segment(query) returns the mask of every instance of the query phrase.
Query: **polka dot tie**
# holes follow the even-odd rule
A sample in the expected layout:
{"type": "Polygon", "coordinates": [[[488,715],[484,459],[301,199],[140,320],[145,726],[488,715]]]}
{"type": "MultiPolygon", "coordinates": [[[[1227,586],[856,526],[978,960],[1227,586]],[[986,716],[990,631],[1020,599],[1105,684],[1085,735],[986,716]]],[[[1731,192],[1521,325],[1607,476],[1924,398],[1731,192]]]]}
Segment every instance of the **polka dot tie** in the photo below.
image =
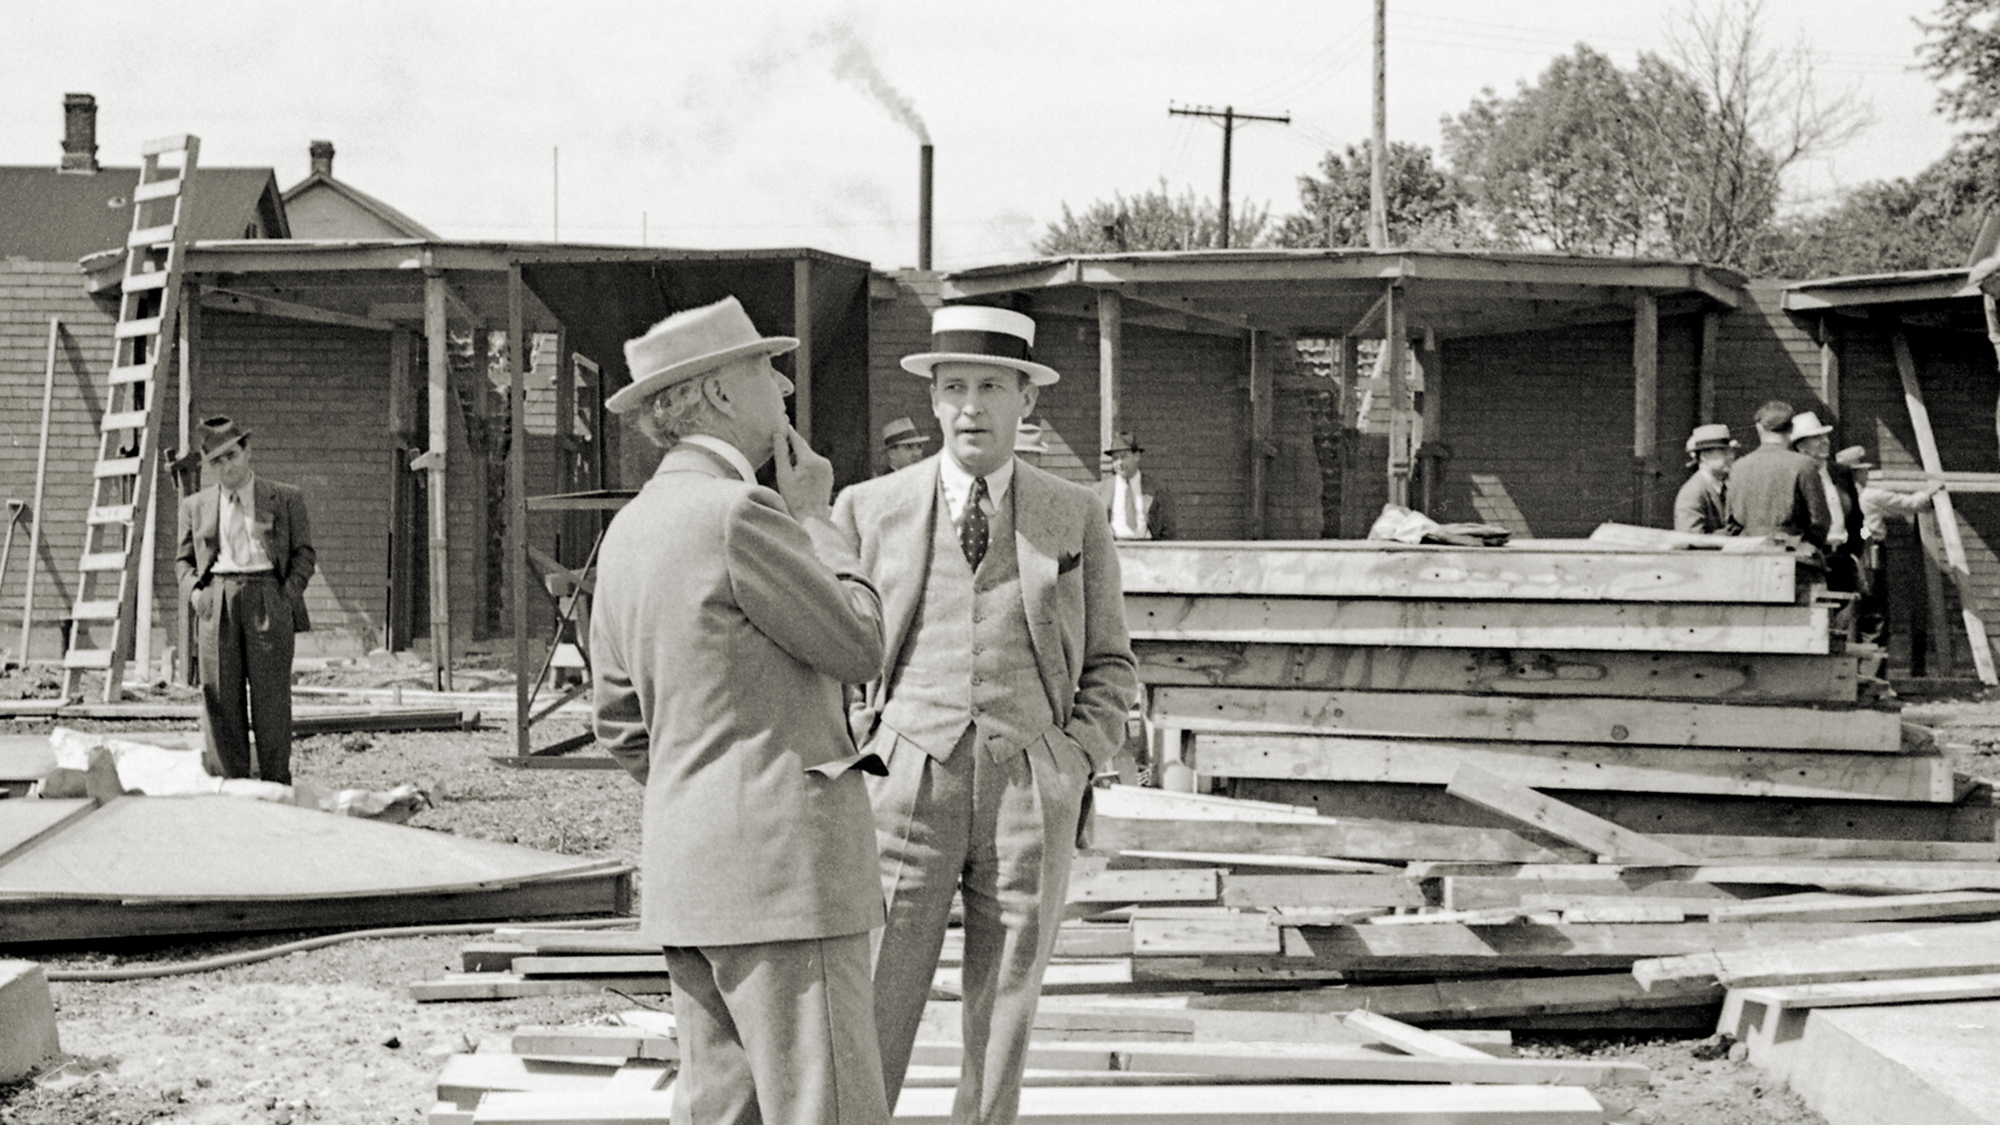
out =
{"type": "Polygon", "coordinates": [[[989,526],[984,504],[989,494],[986,480],[981,477],[975,479],[969,495],[959,534],[960,546],[971,569],[976,572],[988,548],[989,526]]]}

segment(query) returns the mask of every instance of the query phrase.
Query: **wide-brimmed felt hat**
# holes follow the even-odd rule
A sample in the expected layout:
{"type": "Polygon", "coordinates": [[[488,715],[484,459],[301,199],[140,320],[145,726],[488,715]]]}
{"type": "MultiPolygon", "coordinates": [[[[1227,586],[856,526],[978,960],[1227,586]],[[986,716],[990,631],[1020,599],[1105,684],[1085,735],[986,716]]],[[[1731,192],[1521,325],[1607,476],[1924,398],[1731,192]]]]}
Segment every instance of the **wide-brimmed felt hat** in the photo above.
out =
{"type": "Polygon", "coordinates": [[[1145,449],[1137,441],[1134,433],[1129,431],[1120,431],[1112,444],[1105,449],[1104,453],[1108,456],[1124,452],[1143,453],[1145,449]]]}
{"type": "Polygon", "coordinates": [[[1740,444],[1732,437],[1728,425],[1720,423],[1699,425],[1693,430],[1686,443],[1686,450],[1690,455],[1704,450],[1738,448],[1740,444]]]}
{"type": "Polygon", "coordinates": [[[1045,454],[1051,452],[1044,439],[1044,432],[1042,427],[1032,422],[1022,421],[1018,424],[1013,449],[1015,453],[1028,453],[1045,454]]]}
{"type": "Polygon", "coordinates": [[[797,348],[797,338],[778,336],[762,337],[736,298],[731,296],[710,305],[675,313],[623,346],[632,383],[614,394],[604,405],[612,413],[628,413],[659,390],[750,355],[778,355],[797,348]]]}
{"type": "Polygon", "coordinates": [[[1840,450],[1834,456],[1835,463],[1851,471],[1860,470],[1871,470],[1875,468],[1873,464],[1865,460],[1866,453],[1865,446],[1855,445],[1840,450]]]}
{"type": "Polygon", "coordinates": [[[926,444],[929,440],[928,435],[924,434],[909,417],[905,416],[889,422],[882,428],[881,435],[884,448],[906,445],[917,445],[926,444]]]}
{"type": "Polygon", "coordinates": [[[1794,444],[1807,438],[1833,433],[1833,427],[1820,421],[1814,411],[1799,412],[1793,417],[1789,433],[1789,439],[1794,444]]]}
{"type": "Polygon", "coordinates": [[[251,431],[239,428],[233,420],[226,416],[214,416],[202,421],[199,443],[202,461],[207,463],[227,450],[245,443],[251,435],[251,431]]]}
{"type": "Polygon", "coordinates": [[[932,323],[932,351],[907,356],[900,362],[905,370],[929,379],[940,362],[961,362],[994,365],[1022,372],[1038,387],[1057,383],[1061,377],[1053,368],[1031,361],[1036,322],[1026,315],[1008,310],[982,306],[948,306],[935,311],[932,323]]]}

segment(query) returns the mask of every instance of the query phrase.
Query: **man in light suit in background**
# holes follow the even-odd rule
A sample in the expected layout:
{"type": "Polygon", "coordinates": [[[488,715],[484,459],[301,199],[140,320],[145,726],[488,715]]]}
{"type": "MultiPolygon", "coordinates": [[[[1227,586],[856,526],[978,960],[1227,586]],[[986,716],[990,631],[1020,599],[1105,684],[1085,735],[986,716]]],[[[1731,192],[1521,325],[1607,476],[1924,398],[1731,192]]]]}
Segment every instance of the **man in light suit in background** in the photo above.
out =
{"type": "Polygon", "coordinates": [[[1164,540],[1175,537],[1172,495],[1163,483],[1143,477],[1140,466],[1143,449],[1131,432],[1120,432],[1106,454],[1111,458],[1113,472],[1095,485],[1096,493],[1111,524],[1114,538],[1164,540]]]}
{"type": "Polygon", "coordinates": [[[857,735],[889,763],[888,777],[870,780],[888,917],[875,960],[876,1011],[888,1097],[893,1105],[900,1091],[956,894],[964,901],[964,1050],[953,1118],[956,1125],[1012,1125],[1042,977],[1063,911],[1069,869],[1089,784],[1119,748],[1138,682],[1125,624],[1117,557],[1101,507],[1090,491],[1014,458],[1017,426],[1058,373],[1029,359],[1035,322],[1009,310],[963,306],[940,309],[933,320],[933,351],[903,359],[905,369],[931,380],[931,402],[944,436],[941,454],[843,491],[834,515],[884,599],[885,660],[854,716],[857,735]]]}
{"type": "Polygon", "coordinates": [[[629,413],[667,454],[639,495],[614,518],[602,543],[591,634],[596,738],[645,786],[643,932],[663,946],[673,983],[681,1066],[671,1115],[689,1125],[885,1125],[888,1119],[872,1013],[869,934],[884,918],[868,795],[859,771],[882,768],[873,755],[857,754],[847,729],[842,684],[874,677],[882,660],[880,601],[828,519],[832,470],[787,423],[782,398],[793,389],[768,358],[798,346],[794,338],[760,336],[734,298],[668,318],[625,348],[634,382],[606,403],[612,413],[629,413]],[[777,493],[756,485],[756,468],[776,456],[777,493]]]}

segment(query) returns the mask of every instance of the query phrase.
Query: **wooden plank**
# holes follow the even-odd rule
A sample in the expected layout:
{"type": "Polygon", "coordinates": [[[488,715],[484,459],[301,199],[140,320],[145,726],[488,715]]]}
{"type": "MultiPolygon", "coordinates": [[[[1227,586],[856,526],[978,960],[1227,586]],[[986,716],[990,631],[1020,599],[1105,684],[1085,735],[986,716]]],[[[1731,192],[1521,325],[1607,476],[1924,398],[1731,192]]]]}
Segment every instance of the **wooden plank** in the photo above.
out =
{"type": "Polygon", "coordinates": [[[1331,540],[1247,544],[1234,542],[1120,542],[1122,588],[1128,594],[1402,599],[1733,603],[1793,605],[1798,599],[1796,557],[1787,553],[1729,554],[1676,551],[1620,551],[1571,542],[1545,549],[1533,541],[1518,541],[1501,548],[1469,548],[1331,540]]]}
{"type": "Polygon", "coordinates": [[[1444,785],[1461,763],[1471,763],[1535,788],[1731,795],[1735,796],[1949,803],[1961,797],[1959,776],[1942,756],[1763,751],[1721,753],[1710,750],[1552,743],[1506,743],[1332,736],[1202,734],[1195,745],[1196,769],[1208,776],[1444,785]]]}
{"type": "Polygon", "coordinates": [[[1403,824],[1399,822],[1322,819],[1318,822],[1233,821],[1217,819],[1170,820],[1098,814],[1093,845],[1106,851],[1153,850],[1233,852],[1398,860],[1427,859],[1489,860],[1534,863],[1564,863],[1588,861],[1588,852],[1551,842],[1545,844],[1528,840],[1516,831],[1403,824]]]}
{"type": "Polygon", "coordinates": [[[1631,967],[1634,978],[1649,989],[1662,983],[1711,980],[1730,987],[1833,983],[1845,981],[1974,975],[2000,972],[2000,922],[1979,922],[1905,929],[1886,924],[1886,932],[1801,943],[1761,943],[1756,946],[1640,960],[1631,967]]]}
{"type": "MultiPolygon", "coordinates": [[[[1948,564],[1948,574],[1958,588],[1962,616],[1979,678],[1985,685],[2000,685],[2000,677],[1984,623],[1978,611],[1981,601],[1972,579],[1949,487],[1933,496],[1932,506],[1948,564]]],[[[1921,462],[1926,473],[1942,473],[1943,467],[1907,336],[1900,328],[1892,334],[1892,344],[1910,418],[1919,448],[1921,462]]]]}
{"type": "Polygon", "coordinates": [[[578,1090],[574,1091],[495,1091],[481,1099],[473,1119],[474,1125],[668,1125],[673,1098],[670,1093],[611,1090],[578,1090]]]}
{"type": "Polygon", "coordinates": [[[513,970],[524,977],[639,975],[667,972],[667,964],[663,954],[635,955],[601,954],[572,956],[551,956],[539,955],[516,957],[513,962],[513,970]]]}
{"type": "Polygon", "coordinates": [[[1279,928],[1264,914],[1223,913],[1202,917],[1163,917],[1143,910],[1132,918],[1130,953],[1136,957],[1226,955],[1278,955],[1282,950],[1279,928]]]}
{"type": "Polygon", "coordinates": [[[634,930],[603,931],[558,930],[503,926],[495,928],[493,936],[496,941],[511,943],[537,954],[645,954],[659,951],[661,944],[634,930]]]}
{"type": "Polygon", "coordinates": [[[1668,845],[1578,810],[1468,762],[1457,767],[1446,792],[1592,851],[1603,859],[1674,865],[1693,863],[1692,857],[1668,845]]]}
{"type": "Polygon", "coordinates": [[[1126,849],[1118,852],[1115,862],[1121,865],[1148,868],[1177,868],[1191,866],[1217,866],[1229,871],[1249,870],[1261,872],[1363,874],[1394,874],[1400,872],[1398,865],[1322,857],[1168,850],[1126,849]]]}
{"type": "Polygon", "coordinates": [[[1412,907],[1425,905],[1422,888],[1416,881],[1399,876],[1346,875],[1250,875],[1229,874],[1222,877],[1221,902],[1227,907],[1255,909],[1278,907],[1412,907]]]}
{"type": "MultiPolygon", "coordinates": [[[[1447,923],[1431,925],[1368,925],[1284,928],[1285,956],[1272,964],[1294,969],[1449,974],[1517,970],[1609,971],[1629,967],[1636,961],[1726,950],[1748,950],[1799,942],[1906,932],[1901,923],[1711,923],[1603,925],[1521,924],[1471,926],[1447,923]]],[[[1149,970],[1151,959],[1134,958],[1134,980],[1149,970]]],[[[1211,956],[1203,960],[1225,966],[1245,959],[1211,956]]],[[[1942,927],[1956,931],[1974,923],[1942,927]]]]}
{"type": "Polygon", "coordinates": [[[1133,644],[1142,683],[1149,685],[1201,685],[1520,695],[1605,696],[1633,699],[1688,699],[1750,703],[1853,704],[1857,699],[1855,657],[1848,655],[1810,656],[1727,654],[1262,644],[1239,642],[1138,640],[1133,644]]]}
{"type": "Polygon", "coordinates": [[[1309,734],[1735,749],[1777,749],[1895,754],[1903,752],[1900,713],[1865,709],[1826,709],[1649,700],[1415,693],[1269,688],[1163,686],[1149,689],[1147,714],[1154,723],[1200,732],[1309,734]]]}
{"type": "Polygon", "coordinates": [[[1696,982],[1676,987],[1662,986],[1652,991],[1642,989],[1628,972],[1597,974],[1453,980],[1396,985],[1355,986],[1196,996],[1190,1000],[1191,1008],[1289,1012],[1376,1012],[1415,1024],[1542,1015],[1710,1005],[1722,1000],[1723,990],[1712,983],[1696,982]]]}
{"type": "Polygon", "coordinates": [[[1833,1007],[1899,1005],[2000,997],[2000,973],[1907,979],[1869,980],[1832,983],[1734,988],[1729,990],[1723,1013],[1723,1027],[1737,1023],[1733,1016],[1749,1003],[1780,1011],[1833,1007]]]}
{"type": "Polygon", "coordinates": [[[1445,1037],[1436,1035],[1377,1012],[1366,1010],[1353,1010],[1343,1016],[1343,1022],[1372,1039],[1410,1055],[1449,1059],[1486,1058],[1484,1053],[1445,1037]]]}
{"type": "Polygon", "coordinates": [[[1823,654],[1828,653],[1828,609],[1817,606],[1656,605],[1632,603],[1533,603],[1478,601],[1329,600],[1301,598],[1246,598],[1127,595],[1126,616],[1135,640],[1240,641],[1264,643],[1612,650],[1628,651],[1823,654]]]}
{"type": "Polygon", "coordinates": [[[619,1068],[623,1060],[606,1060],[602,1062],[562,1061],[525,1059],[513,1054],[452,1054],[445,1059],[437,1081],[437,1098],[467,1108],[478,1105],[483,1095],[495,1090],[518,1091],[583,1092],[602,1088],[619,1068]]]}
{"type": "Polygon", "coordinates": [[[675,1060],[679,1058],[677,1041],[674,1037],[628,1027],[525,1027],[516,1027],[511,1034],[511,1049],[515,1055],[570,1058],[587,1057],[603,1057],[622,1061],[628,1059],[675,1060]]]}
{"type": "MultiPolygon", "coordinates": [[[[1030,1088],[1022,1090],[1017,1121],[1024,1125],[1241,1125],[1246,1119],[1269,1125],[1422,1125],[1534,1122],[1538,1125],[1600,1125],[1603,1109],[1588,1090],[1576,1087],[1521,1085],[1436,1086],[1416,1085],[1307,1085],[1030,1088]]],[[[901,1125],[951,1125],[956,1090],[946,1088],[904,1090],[893,1115],[901,1125]]]]}
{"type": "Polygon", "coordinates": [[[1163,870],[1106,870],[1071,879],[1066,900],[1072,903],[1215,902],[1218,896],[1218,871],[1214,869],[1167,869],[1163,870]]]}
{"type": "Polygon", "coordinates": [[[666,974],[579,978],[529,979],[515,973],[458,973],[431,981],[412,983],[409,987],[411,998],[418,1003],[452,1000],[508,999],[530,997],[593,995],[610,988],[629,993],[664,993],[672,991],[666,974]]]}
{"type": "Polygon", "coordinates": [[[1645,525],[1657,524],[1659,503],[1653,479],[1656,466],[1659,367],[1658,360],[1658,299],[1653,293],[1642,291],[1633,297],[1634,317],[1632,340],[1634,390],[1633,437],[1633,508],[1635,522],[1645,525]]]}
{"type": "Polygon", "coordinates": [[[1906,895],[1870,896],[1845,896],[1833,901],[1783,902],[1755,901],[1716,907],[1708,915],[1714,921],[1814,921],[1845,922],[1992,918],[2000,915],[2000,893],[1959,891],[1906,895]]]}
{"type": "Polygon", "coordinates": [[[1985,862],[1815,861],[1740,862],[1675,868],[1634,868],[1597,864],[1505,864],[1446,862],[1417,862],[1407,868],[1411,877],[1453,879],[1504,878],[1541,883],[1620,885],[1703,884],[1810,887],[1836,891],[1913,893],[1964,890],[2000,891],[2000,864],[1985,862]]]}

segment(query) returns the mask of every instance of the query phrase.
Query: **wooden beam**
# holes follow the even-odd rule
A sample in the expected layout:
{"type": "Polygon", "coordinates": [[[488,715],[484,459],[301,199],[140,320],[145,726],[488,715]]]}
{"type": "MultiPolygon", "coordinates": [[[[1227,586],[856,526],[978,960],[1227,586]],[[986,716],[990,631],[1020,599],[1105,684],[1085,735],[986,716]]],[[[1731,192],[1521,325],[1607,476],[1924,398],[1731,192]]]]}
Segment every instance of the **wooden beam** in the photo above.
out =
{"type": "Polygon", "coordinates": [[[1399,286],[1392,283],[1386,290],[1384,350],[1388,399],[1388,502],[1407,507],[1410,502],[1409,483],[1412,461],[1410,412],[1408,407],[1407,364],[1408,360],[1407,313],[1405,302],[1399,295],[1399,286]]]}
{"type": "Polygon", "coordinates": [[[1713,980],[1731,988],[2000,973],[2000,921],[1911,929],[1898,929],[1841,939],[1731,949],[1637,961],[1632,967],[1633,977],[1648,990],[1662,983],[1713,980]]]}
{"type": "Polygon", "coordinates": [[[1648,993],[1627,972],[1573,976],[1451,980],[1402,985],[1356,986],[1198,995],[1190,1001],[1191,1008],[1267,1012],[1375,1012],[1409,1023],[1425,1024],[1513,1018],[1560,1013],[1584,1013],[1712,1005],[1723,998],[1720,986],[1699,983],[1677,988],[1664,986],[1648,993]]]}
{"type": "MultiPolygon", "coordinates": [[[[1248,1119],[1266,1125],[1421,1125],[1535,1122],[1539,1125],[1599,1125],[1604,1110],[1588,1090],[1576,1087],[1524,1085],[1300,1085],[1032,1087],[1021,1090],[1018,1120],[1021,1125],[1209,1125],[1248,1119]]],[[[956,1090],[941,1088],[906,1088],[894,1110],[895,1125],[952,1125],[956,1090]]]]}
{"type": "Polygon", "coordinates": [[[1401,876],[1365,875],[1255,875],[1230,873],[1222,877],[1220,900],[1223,905],[1240,909],[1264,909],[1278,907],[1414,907],[1426,904],[1420,884],[1401,876]]]}
{"type": "Polygon", "coordinates": [[[1594,697],[1572,698],[1268,688],[1161,686],[1150,689],[1146,715],[1154,723],[1201,732],[1410,737],[1491,742],[1573,743],[1738,750],[1751,749],[1903,754],[1900,713],[1865,709],[1842,710],[1594,697]]]}
{"type": "Polygon", "coordinates": [[[1658,524],[1658,505],[1655,493],[1658,393],[1658,305],[1653,293],[1640,293],[1634,298],[1633,355],[1634,388],[1633,443],[1633,520],[1644,527],[1658,524]]]}
{"type": "MultiPolygon", "coordinates": [[[[1404,1083],[1433,1082],[1499,1084],[1539,1082],[1554,1086],[1644,1084],[1650,1077],[1645,1067],[1630,1063],[1498,1057],[1452,1038],[1408,1027],[1404,1033],[1377,1030],[1364,1016],[1365,1037],[1386,1043],[1391,1035],[1415,1043],[1438,1043],[1435,1050],[1395,1056],[1358,1043],[1335,1043],[1209,1040],[1190,1042],[1147,1042],[1075,1040],[1029,1042],[1026,1065],[1032,1070],[1096,1071],[1156,1076],[1189,1074],[1251,1078],[1404,1083]]],[[[913,1064],[957,1067],[962,1064],[963,1043],[950,1041],[917,1042],[912,1058],[913,1064]]]]}
{"type": "Polygon", "coordinates": [[[530,707],[534,662],[528,628],[529,559],[526,463],[527,443],[525,381],[527,358],[525,291],[522,268],[517,262],[508,268],[508,390],[510,437],[507,456],[508,492],[507,565],[514,637],[515,687],[514,729],[517,755],[525,757],[530,754],[530,707]]]}
{"type": "Polygon", "coordinates": [[[1842,417],[1841,394],[1841,367],[1839,351],[1840,326],[1838,317],[1823,314],[1818,323],[1820,338],[1820,397],[1834,417],[1842,417]]]}
{"type": "Polygon", "coordinates": [[[1339,527],[1331,530],[1342,538],[1357,537],[1365,532],[1370,515],[1359,508],[1361,494],[1358,484],[1349,482],[1356,465],[1360,404],[1358,339],[1349,333],[1340,339],[1337,355],[1339,388],[1337,456],[1339,460],[1340,500],[1338,509],[1339,527]]]}
{"type": "Polygon", "coordinates": [[[1698,420],[1704,424],[1716,421],[1716,385],[1720,367],[1719,330],[1723,313],[1713,308],[1703,310],[1701,324],[1701,348],[1697,363],[1697,398],[1698,420]]]}
{"type": "Polygon", "coordinates": [[[398,326],[392,322],[270,297],[256,296],[203,285],[200,303],[206,309],[385,332],[392,331],[398,326]]]}
{"type": "Polygon", "coordinates": [[[1434,514],[1442,498],[1443,452],[1445,448],[1442,429],[1442,371],[1441,350],[1437,347],[1434,336],[1426,332],[1423,353],[1423,401],[1420,415],[1422,436],[1414,455],[1421,463],[1421,510],[1434,514]]]}
{"type": "Polygon", "coordinates": [[[1269,333],[1251,331],[1248,342],[1250,375],[1249,382],[1251,426],[1248,452],[1250,481],[1249,539],[1261,540],[1268,537],[1267,518],[1270,462],[1275,453],[1273,442],[1273,401],[1271,345],[1269,333]]]}
{"type": "Polygon", "coordinates": [[[1632,603],[1348,600],[1273,597],[1260,599],[1127,595],[1124,606],[1134,640],[1231,641],[1266,643],[1607,650],[1669,652],[1744,652],[1810,655],[1829,653],[1828,609],[1818,606],[1657,605],[1632,603]]]}
{"type": "Polygon", "coordinates": [[[1131,956],[1277,955],[1281,952],[1280,933],[1273,917],[1262,913],[1240,913],[1216,908],[1216,912],[1197,917],[1150,916],[1142,911],[1131,919],[1131,956]]]}
{"type": "Polygon", "coordinates": [[[1488,1058],[1485,1053],[1451,1039],[1415,1027],[1374,1011],[1356,1010],[1344,1014],[1343,1023],[1371,1039],[1413,1056],[1455,1059],[1488,1058]]]}
{"type": "Polygon", "coordinates": [[[1959,891],[1881,896],[1841,896],[1827,900],[1774,902],[1757,900],[1717,907],[1708,914],[1713,921],[1812,921],[1845,922],[1932,920],[1959,920],[2000,917],[2000,893],[1959,891]]]}
{"type": "Polygon", "coordinates": [[[793,335],[801,342],[793,354],[793,426],[809,443],[813,437],[813,355],[812,260],[806,257],[799,257],[793,261],[793,335]]]}
{"type": "MultiPolygon", "coordinates": [[[[1913,893],[1964,890],[2000,891],[2000,864],[1932,861],[1812,861],[1735,862],[1694,867],[1629,869],[1613,865],[1496,864],[1451,862],[1417,863],[1406,868],[1412,877],[1453,879],[1510,877],[1534,885],[1557,881],[1578,883],[1599,882],[1608,887],[1669,882],[1739,886],[1815,887],[1835,891],[1913,893]]],[[[1951,928],[1970,933],[1967,923],[1951,928]]],[[[2000,923],[1977,923],[1983,927],[2000,923]]]]}
{"type": "Polygon", "coordinates": [[[421,460],[426,477],[429,517],[428,558],[430,634],[433,668],[433,686],[438,690],[452,691],[450,603],[449,506],[447,468],[449,438],[448,411],[454,407],[449,382],[447,283],[443,273],[427,272],[424,279],[428,396],[429,445],[421,460]]]}
{"type": "MultiPolygon", "coordinates": [[[[1893,923],[1815,924],[1754,923],[1514,924],[1476,925],[1440,923],[1426,924],[1285,927],[1285,968],[1348,972],[1365,971],[1449,974],[1534,969],[1598,972],[1621,969],[1647,958],[1671,958],[1720,950],[1753,952],[1761,947],[1794,943],[1909,934],[1913,932],[1893,923]]],[[[1134,980],[1150,977],[1155,968],[1151,959],[1134,959],[1134,980]]],[[[1247,963],[1249,958],[1205,958],[1216,967],[1247,963]]],[[[1919,932],[1948,932],[1966,927],[1946,925],[1919,932]]]]}
{"type": "MultiPolygon", "coordinates": [[[[1973,582],[1948,487],[1934,496],[1932,502],[1940,538],[1949,566],[1949,574],[1958,591],[1962,614],[1979,679],[1988,686],[2000,685],[2000,677],[1984,623],[1978,611],[1981,599],[1973,582]]],[[[1892,345],[1923,467],[1927,473],[1941,473],[1943,469],[1907,334],[1899,328],[1892,334],[1892,345]]]]}
{"type": "Polygon", "coordinates": [[[1554,800],[1470,763],[1462,763],[1454,772],[1447,793],[1590,850],[1602,859],[1629,862],[1647,862],[1672,865],[1692,863],[1692,858],[1672,847],[1554,800]]]}
{"type": "Polygon", "coordinates": [[[1116,288],[1101,288],[1097,293],[1099,380],[1099,464],[1086,464],[1086,470],[1102,471],[1102,455],[1116,443],[1122,423],[1122,393],[1123,371],[1122,344],[1122,296],[1116,288]]]}

